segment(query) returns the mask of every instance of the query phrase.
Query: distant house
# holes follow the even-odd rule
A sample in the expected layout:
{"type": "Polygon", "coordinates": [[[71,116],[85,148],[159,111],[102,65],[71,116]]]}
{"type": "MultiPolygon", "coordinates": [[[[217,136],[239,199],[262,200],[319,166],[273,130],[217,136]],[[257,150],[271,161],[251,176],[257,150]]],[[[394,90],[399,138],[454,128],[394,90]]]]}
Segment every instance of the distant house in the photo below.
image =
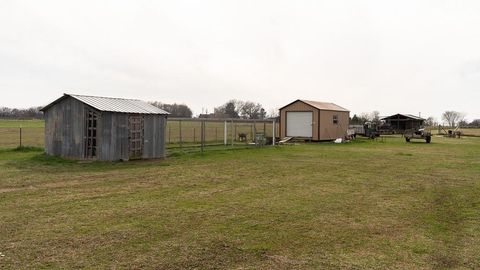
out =
{"type": "Polygon", "coordinates": [[[389,129],[394,131],[397,133],[402,133],[407,130],[413,129],[417,129],[423,126],[425,119],[420,117],[409,114],[401,114],[400,113],[386,117],[380,118],[385,122],[384,126],[388,127],[389,129]]]}
{"type": "Polygon", "coordinates": [[[89,96],[69,94],[64,95],[40,110],[45,114],[45,150],[48,155],[60,156],[65,158],[101,160],[105,161],[124,160],[144,158],[165,158],[165,133],[168,113],[143,101],[138,100],[89,96]]]}
{"type": "Polygon", "coordinates": [[[304,100],[297,100],[279,109],[280,111],[280,135],[282,138],[287,137],[293,137],[309,139],[316,141],[329,140],[333,140],[337,138],[343,138],[347,135],[347,131],[349,124],[349,110],[348,110],[333,103],[304,100]]]}

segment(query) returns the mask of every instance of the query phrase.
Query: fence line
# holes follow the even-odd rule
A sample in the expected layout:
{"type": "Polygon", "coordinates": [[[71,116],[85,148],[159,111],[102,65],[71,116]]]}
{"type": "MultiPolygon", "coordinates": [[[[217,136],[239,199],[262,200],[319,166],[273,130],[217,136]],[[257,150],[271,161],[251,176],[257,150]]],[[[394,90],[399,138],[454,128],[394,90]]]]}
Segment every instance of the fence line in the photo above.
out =
{"type": "MultiPolygon", "coordinates": [[[[232,146],[247,145],[255,142],[256,135],[259,134],[268,138],[268,142],[272,144],[276,141],[274,138],[279,136],[279,129],[278,122],[271,120],[255,120],[233,119],[196,119],[174,118],[167,118],[167,126],[164,134],[167,149],[199,147],[203,149],[210,146],[232,146]]],[[[0,148],[14,148],[20,146],[25,146],[44,147],[44,125],[26,126],[20,122],[18,127],[12,126],[0,126],[0,148]]]]}

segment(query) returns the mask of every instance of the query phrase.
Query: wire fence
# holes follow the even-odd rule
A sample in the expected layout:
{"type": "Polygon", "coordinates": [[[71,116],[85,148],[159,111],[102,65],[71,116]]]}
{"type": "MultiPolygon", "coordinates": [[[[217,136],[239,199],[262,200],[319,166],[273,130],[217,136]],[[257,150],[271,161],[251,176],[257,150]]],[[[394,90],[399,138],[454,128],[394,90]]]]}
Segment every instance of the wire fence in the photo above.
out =
{"type": "Polygon", "coordinates": [[[0,148],[15,148],[21,146],[44,147],[44,127],[0,127],[0,148]]]}
{"type": "MultiPolygon", "coordinates": [[[[169,118],[165,132],[166,147],[173,150],[178,149],[200,148],[212,146],[226,146],[233,147],[251,145],[257,143],[259,138],[264,138],[264,144],[273,144],[275,140],[279,138],[279,127],[278,122],[271,120],[215,119],[193,119],[169,118]]],[[[37,123],[32,126],[28,126],[28,123],[20,121],[6,125],[0,125],[0,148],[15,148],[21,146],[44,147],[44,127],[43,123],[37,123]]]]}

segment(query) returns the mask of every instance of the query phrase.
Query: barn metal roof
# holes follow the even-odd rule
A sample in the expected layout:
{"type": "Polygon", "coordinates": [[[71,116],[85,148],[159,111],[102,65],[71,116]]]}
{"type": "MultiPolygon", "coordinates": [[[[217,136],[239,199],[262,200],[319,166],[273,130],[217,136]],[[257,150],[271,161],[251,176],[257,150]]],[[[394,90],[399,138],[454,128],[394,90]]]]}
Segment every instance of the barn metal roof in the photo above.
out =
{"type": "Polygon", "coordinates": [[[335,111],[341,111],[348,112],[350,111],[340,106],[333,103],[316,101],[298,99],[298,100],[295,101],[279,109],[282,109],[294,103],[299,101],[318,109],[322,110],[335,111]]]}
{"type": "Polygon", "coordinates": [[[169,114],[169,113],[150,104],[146,102],[139,100],[133,99],[113,98],[107,97],[91,96],[71,94],[63,94],[65,95],[41,109],[41,111],[45,111],[49,108],[67,97],[71,97],[76,99],[100,111],[111,112],[127,113],[146,114],[169,114]]]}
{"type": "Polygon", "coordinates": [[[392,120],[396,119],[397,116],[402,116],[406,118],[409,118],[415,120],[425,120],[425,119],[414,115],[408,114],[401,114],[400,113],[386,117],[381,118],[381,120],[390,119],[394,119],[392,120]]]}

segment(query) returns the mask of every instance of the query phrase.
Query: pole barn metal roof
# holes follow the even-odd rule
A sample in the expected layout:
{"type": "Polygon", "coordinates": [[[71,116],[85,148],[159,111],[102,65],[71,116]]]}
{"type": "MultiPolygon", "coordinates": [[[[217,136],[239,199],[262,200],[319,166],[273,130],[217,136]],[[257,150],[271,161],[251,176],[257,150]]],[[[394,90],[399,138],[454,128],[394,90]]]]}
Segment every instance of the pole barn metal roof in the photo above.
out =
{"type": "Polygon", "coordinates": [[[403,114],[399,113],[397,114],[381,118],[380,120],[389,120],[387,119],[397,120],[397,117],[401,116],[402,117],[411,119],[416,120],[423,121],[426,119],[410,114],[403,114]]]}
{"type": "Polygon", "coordinates": [[[169,113],[150,104],[146,102],[139,100],[133,99],[113,98],[107,97],[91,96],[71,94],[65,94],[60,98],[41,109],[41,111],[46,111],[52,106],[64,99],[68,97],[74,98],[100,111],[111,112],[127,113],[146,114],[153,114],[168,115],[169,113]]]}

